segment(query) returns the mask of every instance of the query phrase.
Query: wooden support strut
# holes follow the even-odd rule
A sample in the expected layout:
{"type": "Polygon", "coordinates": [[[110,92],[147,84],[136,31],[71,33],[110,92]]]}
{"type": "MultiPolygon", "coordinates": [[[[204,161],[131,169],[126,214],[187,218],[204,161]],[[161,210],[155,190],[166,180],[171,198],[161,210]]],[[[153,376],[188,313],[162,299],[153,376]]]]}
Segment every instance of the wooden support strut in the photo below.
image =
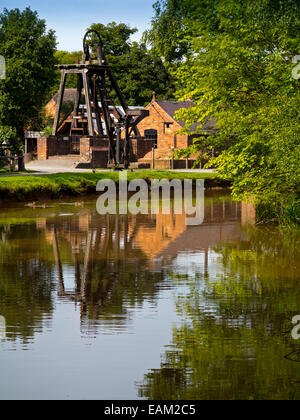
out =
{"type": "Polygon", "coordinates": [[[124,167],[127,168],[130,160],[130,139],[133,132],[137,137],[141,137],[137,126],[140,121],[147,116],[145,111],[130,110],[114,76],[112,69],[109,66],[103,51],[103,43],[98,31],[92,30],[86,33],[83,42],[84,52],[82,62],[77,64],[60,65],[58,67],[62,73],[53,130],[52,132],[55,137],[58,134],[61,111],[66,83],[67,74],[78,74],[78,82],[71,125],[69,135],[72,136],[73,132],[78,136],[82,136],[86,135],[84,128],[88,125],[88,136],[91,137],[99,136],[108,138],[109,144],[109,164],[116,165],[120,168],[124,167]],[[87,118],[80,119],[80,101],[82,93],[84,89],[87,112],[87,118]],[[114,91],[122,111],[119,112],[118,109],[110,98],[107,84],[114,91]],[[117,126],[125,131],[125,139],[124,143],[117,139],[117,126]],[[97,61],[92,58],[91,45],[97,46],[97,61]],[[89,34],[99,39],[95,41],[87,41],[89,34]],[[104,134],[104,126],[101,118],[103,118],[106,130],[104,134]],[[82,129],[77,125],[80,121],[82,124],[82,129]],[[118,121],[116,125],[114,118],[118,121]],[[101,108],[98,106],[101,101],[101,108]],[[114,117],[110,116],[112,112],[114,117]]]}
{"type": "Polygon", "coordinates": [[[103,136],[103,129],[101,120],[100,115],[100,111],[98,101],[97,89],[96,82],[96,78],[94,75],[93,82],[93,98],[94,110],[96,117],[97,128],[98,134],[103,136]]]}
{"type": "Polygon", "coordinates": [[[57,134],[58,129],[59,125],[60,116],[63,100],[65,88],[66,80],[66,75],[65,71],[62,71],[61,78],[60,87],[58,95],[58,100],[54,122],[52,134],[54,136],[58,135],[57,134]]]}
{"type": "Polygon", "coordinates": [[[60,254],[59,248],[57,235],[55,227],[54,226],[52,230],[53,238],[53,248],[55,260],[57,271],[59,283],[59,295],[62,296],[64,295],[65,291],[62,268],[60,254]]]}
{"type": "Polygon", "coordinates": [[[94,131],[92,114],[91,101],[90,93],[89,78],[88,72],[89,71],[85,70],[82,75],[83,79],[83,83],[85,94],[87,110],[88,124],[88,131],[90,137],[94,136],[94,131]]]}
{"type": "Polygon", "coordinates": [[[105,80],[105,73],[103,73],[98,77],[101,77],[99,88],[99,91],[102,108],[105,123],[106,131],[107,136],[109,140],[109,160],[110,162],[115,160],[115,151],[113,134],[111,124],[111,119],[109,111],[109,109],[106,103],[107,99],[107,96],[105,80]]]}
{"type": "Polygon", "coordinates": [[[75,117],[79,116],[78,115],[81,97],[82,94],[83,84],[82,74],[78,74],[78,80],[76,96],[75,100],[73,117],[70,134],[71,136],[72,129],[75,128],[75,121],[76,121],[75,117]]]}
{"type": "Polygon", "coordinates": [[[128,169],[129,165],[129,118],[130,117],[126,116],[125,125],[125,132],[124,149],[124,161],[125,169],[128,169]]]}
{"type": "Polygon", "coordinates": [[[81,286],[81,295],[83,302],[86,298],[86,295],[88,284],[90,273],[90,263],[92,251],[93,239],[93,233],[90,229],[88,232],[86,249],[84,263],[83,274],[81,286]]]}

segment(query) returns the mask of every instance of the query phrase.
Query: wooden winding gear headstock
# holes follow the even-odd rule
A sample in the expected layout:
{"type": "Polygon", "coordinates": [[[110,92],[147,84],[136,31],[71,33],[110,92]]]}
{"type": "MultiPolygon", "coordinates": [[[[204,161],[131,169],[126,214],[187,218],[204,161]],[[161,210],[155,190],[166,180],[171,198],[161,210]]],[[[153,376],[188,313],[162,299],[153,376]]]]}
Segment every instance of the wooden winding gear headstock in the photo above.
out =
{"type": "Polygon", "coordinates": [[[77,91],[69,134],[70,138],[90,137],[99,138],[108,140],[108,167],[114,167],[122,169],[127,169],[130,163],[131,151],[130,139],[134,138],[141,139],[137,126],[150,112],[142,108],[135,109],[129,108],[124,98],[111,68],[108,63],[104,53],[103,43],[100,34],[94,30],[90,30],[85,35],[83,41],[83,55],[81,64],[63,65],[58,66],[62,75],[53,130],[53,135],[57,137],[60,125],[60,116],[67,75],[72,74],[78,74],[77,91]],[[96,57],[92,56],[96,50],[96,57]],[[85,105],[82,104],[84,98],[85,105]]]}

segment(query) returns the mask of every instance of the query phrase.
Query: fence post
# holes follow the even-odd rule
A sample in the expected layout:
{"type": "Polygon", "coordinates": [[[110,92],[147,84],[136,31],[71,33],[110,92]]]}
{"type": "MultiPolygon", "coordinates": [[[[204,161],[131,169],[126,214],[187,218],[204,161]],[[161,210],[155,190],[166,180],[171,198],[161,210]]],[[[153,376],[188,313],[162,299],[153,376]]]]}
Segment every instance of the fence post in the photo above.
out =
{"type": "Polygon", "coordinates": [[[10,154],[9,155],[9,166],[10,172],[14,172],[15,170],[15,156],[10,154]]]}
{"type": "Polygon", "coordinates": [[[170,164],[170,169],[173,170],[174,170],[174,151],[175,149],[173,145],[171,148],[172,154],[170,164]]]}
{"type": "Polygon", "coordinates": [[[19,155],[18,158],[18,170],[19,172],[23,172],[25,170],[24,159],[24,155],[22,154],[23,155],[19,155]]]}
{"type": "Polygon", "coordinates": [[[155,149],[153,146],[152,151],[152,169],[155,169],[155,149]]]}

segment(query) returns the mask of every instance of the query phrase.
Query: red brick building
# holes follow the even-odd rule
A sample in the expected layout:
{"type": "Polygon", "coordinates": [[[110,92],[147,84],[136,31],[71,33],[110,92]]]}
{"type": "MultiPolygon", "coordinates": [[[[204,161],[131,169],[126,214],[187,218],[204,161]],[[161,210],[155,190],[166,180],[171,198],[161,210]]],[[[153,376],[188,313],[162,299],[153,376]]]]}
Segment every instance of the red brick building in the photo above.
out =
{"type": "MultiPolygon", "coordinates": [[[[137,126],[140,133],[140,137],[131,140],[131,156],[133,161],[138,162],[143,166],[153,166],[153,162],[157,169],[170,168],[170,167],[179,168],[191,167],[197,156],[193,156],[189,160],[181,159],[183,160],[173,162],[172,156],[174,151],[181,149],[185,149],[191,145],[195,137],[199,137],[199,135],[192,134],[197,128],[199,124],[194,124],[189,130],[191,134],[177,134],[185,124],[176,118],[176,112],[182,109],[188,109],[194,106],[194,101],[178,102],[157,100],[154,94],[152,101],[146,108],[149,112],[149,116],[142,120],[137,126]],[[154,156],[152,150],[154,145],[155,149],[154,156]]],[[[42,139],[39,143],[38,153],[39,159],[46,159],[49,157],[59,155],[67,155],[75,152],[72,149],[72,142],[70,137],[63,137],[69,135],[72,113],[61,125],[59,131],[60,137],[56,138],[42,139]]],[[[101,165],[105,166],[105,162],[107,159],[108,144],[107,140],[82,138],[78,147],[79,162],[86,163],[93,161],[96,166],[101,165]]],[[[54,98],[48,105],[47,112],[48,115],[54,111],[56,103],[54,98]]],[[[209,129],[213,128],[215,124],[215,119],[208,122],[204,128],[209,129]]],[[[72,102],[73,91],[71,88],[68,92],[69,101],[72,102]]]]}
{"type": "MultiPolygon", "coordinates": [[[[199,137],[199,135],[191,134],[177,134],[184,126],[184,122],[178,120],[176,116],[176,112],[182,109],[188,109],[195,105],[193,101],[179,102],[157,100],[154,94],[152,101],[146,108],[150,113],[149,117],[145,118],[138,126],[138,128],[142,137],[154,139],[156,147],[155,156],[155,161],[166,161],[165,165],[157,163],[160,166],[167,166],[174,151],[181,149],[185,149],[191,145],[195,137],[199,137]]],[[[211,129],[215,124],[215,120],[211,120],[206,124],[205,129],[211,129]]],[[[153,159],[152,153],[148,153],[141,161],[147,161],[153,159]]],[[[190,133],[193,133],[200,124],[195,124],[189,128],[190,133]]],[[[194,157],[191,161],[195,159],[194,157]]]]}

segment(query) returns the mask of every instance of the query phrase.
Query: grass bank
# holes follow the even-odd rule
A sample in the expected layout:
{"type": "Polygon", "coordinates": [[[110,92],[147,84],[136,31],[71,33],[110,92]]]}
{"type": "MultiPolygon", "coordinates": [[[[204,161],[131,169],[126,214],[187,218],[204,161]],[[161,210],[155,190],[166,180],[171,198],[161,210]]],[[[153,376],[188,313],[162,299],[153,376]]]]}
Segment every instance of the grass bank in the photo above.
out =
{"type": "MultiPolygon", "coordinates": [[[[103,172],[99,173],[68,173],[48,175],[32,176],[22,176],[0,177],[0,200],[13,200],[18,201],[56,199],[65,196],[80,196],[93,193],[96,193],[96,186],[99,180],[104,179],[111,179],[118,183],[119,177],[119,172],[103,172]]],[[[136,179],[145,179],[148,183],[152,179],[206,179],[206,188],[223,187],[228,187],[229,183],[218,179],[218,174],[188,173],[147,170],[141,171],[128,172],[128,181],[136,179]]]]}

